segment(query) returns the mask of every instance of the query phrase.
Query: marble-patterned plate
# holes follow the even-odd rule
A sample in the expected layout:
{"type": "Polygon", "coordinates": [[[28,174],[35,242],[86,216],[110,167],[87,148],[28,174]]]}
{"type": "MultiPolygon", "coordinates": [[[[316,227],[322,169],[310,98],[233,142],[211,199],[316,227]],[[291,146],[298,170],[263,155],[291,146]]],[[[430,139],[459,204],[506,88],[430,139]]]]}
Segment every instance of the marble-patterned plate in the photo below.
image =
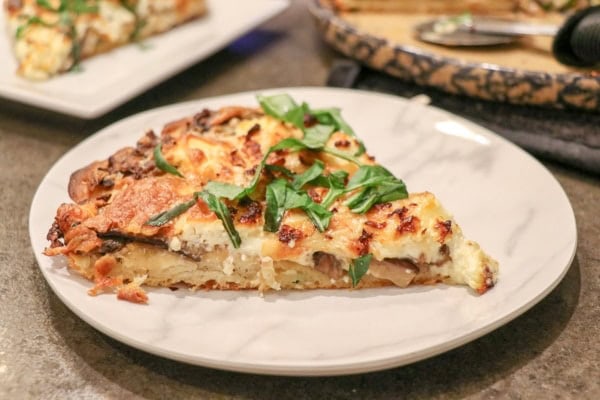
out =
{"type": "Polygon", "coordinates": [[[484,335],[521,314],[540,300],[555,287],[569,268],[576,246],[576,227],[571,205],[560,185],[540,163],[512,144],[479,126],[435,108],[388,95],[333,88],[287,88],[264,91],[264,93],[285,92],[316,107],[337,106],[379,161],[405,180],[411,191],[431,190],[454,215],[468,237],[477,241],[500,262],[501,273],[497,286],[484,295],[478,296],[465,287],[436,286],[363,290],[333,290],[269,292],[263,298],[256,292],[217,292],[156,289],[149,289],[149,304],[144,306],[121,301],[111,294],[90,297],[86,293],[91,283],[66,270],[64,261],[43,256],[47,233],[59,203],[68,201],[67,182],[71,172],[124,146],[133,144],[148,128],[159,129],[164,123],[204,109],[234,104],[256,106],[255,93],[243,93],[173,105],[135,115],[112,125],[85,140],[62,157],[43,179],[33,200],[30,216],[30,237],[41,271],[58,297],[83,320],[106,334],[131,346],[165,357],[189,363],[227,370],[280,375],[331,375],[364,372],[399,366],[441,353],[484,335]]]}

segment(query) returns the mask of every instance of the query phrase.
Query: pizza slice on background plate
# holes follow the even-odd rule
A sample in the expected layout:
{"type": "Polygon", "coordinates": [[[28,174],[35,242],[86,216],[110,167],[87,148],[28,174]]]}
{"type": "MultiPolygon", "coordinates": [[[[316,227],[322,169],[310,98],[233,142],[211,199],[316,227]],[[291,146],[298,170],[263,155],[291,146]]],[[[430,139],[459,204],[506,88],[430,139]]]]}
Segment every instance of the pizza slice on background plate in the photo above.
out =
{"type": "Polygon", "coordinates": [[[147,37],[167,31],[178,25],[199,17],[206,12],[205,0],[4,0],[4,12],[13,45],[13,51],[18,63],[18,75],[30,80],[44,80],[61,73],[77,68],[81,60],[126,44],[138,41],[147,37]]]}

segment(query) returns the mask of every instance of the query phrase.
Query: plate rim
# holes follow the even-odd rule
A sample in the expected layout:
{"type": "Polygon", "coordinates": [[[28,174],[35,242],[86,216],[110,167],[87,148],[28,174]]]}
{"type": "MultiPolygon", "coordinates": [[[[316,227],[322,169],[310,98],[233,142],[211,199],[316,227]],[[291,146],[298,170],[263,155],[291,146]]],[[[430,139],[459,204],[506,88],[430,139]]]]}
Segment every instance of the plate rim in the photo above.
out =
{"type": "Polygon", "coordinates": [[[330,91],[345,94],[355,94],[382,97],[394,101],[407,102],[411,100],[388,94],[352,89],[310,86],[284,87],[245,91],[165,105],[128,116],[107,126],[92,134],[67,151],[56,160],[40,182],[32,199],[28,220],[30,241],[39,269],[53,292],[69,310],[95,329],[125,344],[145,352],[169,359],[189,364],[222,370],[273,376],[339,376],[378,371],[406,365],[445,353],[481,337],[517,318],[537,304],[556,288],[570,269],[576,254],[577,246],[577,225],[572,205],[562,186],[554,176],[542,163],[522,149],[489,129],[469,120],[434,106],[422,105],[450,118],[474,126],[492,136],[504,146],[509,146],[512,151],[516,151],[540,168],[559,192],[568,207],[570,227],[574,230],[573,245],[570,251],[569,260],[551,284],[515,309],[494,321],[451,340],[410,353],[381,358],[348,366],[334,362],[330,364],[323,364],[316,367],[298,364],[293,366],[281,365],[276,362],[257,364],[194,356],[194,361],[184,354],[159,348],[122,334],[108,326],[100,324],[69,301],[56,285],[47,268],[40,265],[41,255],[35,251],[35,239],[32,229],[34,222],[34,206],[42,195],[41,191],[43,184],[63,160],[67,159],[96,138],[116,129],[121,125],[126,125],[153,114],[158,114],[206,103],[225,101],[230,98],[253,95],[259,93],[317,91],[330,91]]]}

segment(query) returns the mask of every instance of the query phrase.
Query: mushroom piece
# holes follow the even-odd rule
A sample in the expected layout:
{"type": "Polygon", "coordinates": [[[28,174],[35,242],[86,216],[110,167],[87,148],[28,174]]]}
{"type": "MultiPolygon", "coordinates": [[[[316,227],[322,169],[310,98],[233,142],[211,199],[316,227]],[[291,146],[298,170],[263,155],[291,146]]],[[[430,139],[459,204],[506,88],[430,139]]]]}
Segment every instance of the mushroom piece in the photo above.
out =
{"type": "Polygon", "coordinates": [[[380,261],[374,260],[371,263],[369,267],[369,273],[377,278],[392,281],[396,286],[403,287],[407,287],[413,280],[419,271],[417,266],[411,261],[407,259],[385,259],[380,261]]]}

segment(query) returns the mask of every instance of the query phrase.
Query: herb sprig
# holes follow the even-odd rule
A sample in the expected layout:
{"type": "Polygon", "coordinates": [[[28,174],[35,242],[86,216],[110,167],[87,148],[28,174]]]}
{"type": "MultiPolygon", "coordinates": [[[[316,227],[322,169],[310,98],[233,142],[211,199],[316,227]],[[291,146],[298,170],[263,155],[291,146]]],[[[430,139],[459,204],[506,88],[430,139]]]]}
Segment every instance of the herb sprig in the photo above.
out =
{"type": "Polygon", "coordinates": [[[270,232],[277,232],[281,224],[284,214],[288,210],[300,208],[304,211],[318,230],[322,232],[326,229],[329,224],[332,213],[321,205],[313,201],[307,193],[294,187],[284,179],[277,179],[267,185],[266,192],[266,205],[264,230],[270,232]]]}
{"type": "Polygon", "coordinates": [[[162,154],[161,149],[161,145],[160,143],[154,147],[153,153],[155,164],[159,169],[163,171],[180,177],[184,177],[177,169],[177,168],[168,163],[162,154]]]}
{"type": "Polygon", "coordinates": [[[362,278],[368,270],[370,263],[372,259],[372,254],[367,254],[365,255],[353,260],[350,264],[348,273],[351,279],[352,285],[354,287],[356,287],[362,278]]]}

